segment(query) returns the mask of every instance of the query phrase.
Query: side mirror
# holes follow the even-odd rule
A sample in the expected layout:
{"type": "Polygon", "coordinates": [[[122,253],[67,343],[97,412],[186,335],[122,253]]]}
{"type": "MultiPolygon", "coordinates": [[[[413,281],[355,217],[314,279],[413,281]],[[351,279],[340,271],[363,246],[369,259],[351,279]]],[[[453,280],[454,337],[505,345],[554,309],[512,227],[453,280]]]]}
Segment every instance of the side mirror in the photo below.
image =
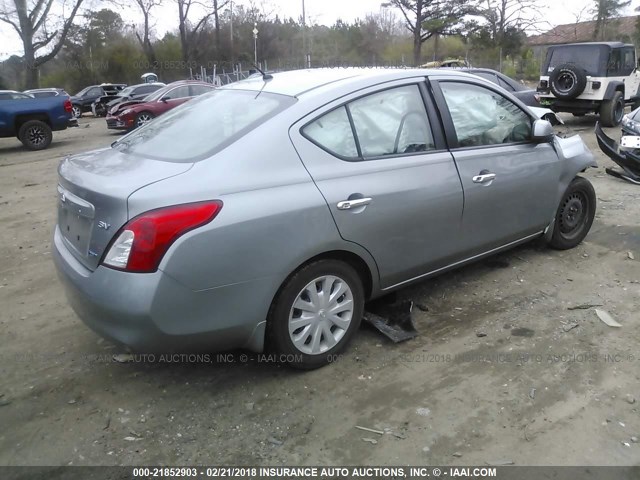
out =
{"type": "Polygon", "coordinates": [[[537,143],[543,143],[550,142],[555,134],[552,126],[550,122],[546,120],[539,119],[534,121],[533,125],[532,134],[532,140],[537,143]]]}
{"type": "Polygon", "coordinates": [[[168,96],[166,96],[162,98],[161,101],[165,103],[172,98],[168,96]]]}

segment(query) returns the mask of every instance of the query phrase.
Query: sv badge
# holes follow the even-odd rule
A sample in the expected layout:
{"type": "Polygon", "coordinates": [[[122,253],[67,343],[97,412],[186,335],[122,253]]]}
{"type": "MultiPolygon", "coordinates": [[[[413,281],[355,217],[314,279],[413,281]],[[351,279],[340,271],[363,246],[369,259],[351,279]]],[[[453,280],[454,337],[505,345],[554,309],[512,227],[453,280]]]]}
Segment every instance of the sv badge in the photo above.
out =
{"type": "Polygon", "coordinates": [[[99,221],[97,227],[105,230],[109,230],[109,229],[111,225],[104,221],[99,221]]]}

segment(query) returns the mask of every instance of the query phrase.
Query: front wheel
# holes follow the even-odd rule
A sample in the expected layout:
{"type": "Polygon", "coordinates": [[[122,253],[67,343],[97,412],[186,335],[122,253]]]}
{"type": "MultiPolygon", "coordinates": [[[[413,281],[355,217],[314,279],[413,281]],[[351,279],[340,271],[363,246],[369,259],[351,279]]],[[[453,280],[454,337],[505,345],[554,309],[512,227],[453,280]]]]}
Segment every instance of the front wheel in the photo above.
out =
{"type": "Polygon", "coordinates": [[[359,275],[349,264],[336,260],[320,260],[304,267],[291,276],[282,287],[269,312],[268,325],[270,346],[291,366],[302,369],[312,369],[321,367],[332,361],[338,353],[344,349],[359,328],[364,308],[364,289],[359,275]]]}
{"type": "Polygon", "coordinates": [[[152,113],[148,112],[144,111],[146,112],[142,112],[137,115],[134,123],[136,128],[140,127],[153,120],[154,116],[152,113]]]}
{"type": "Polygon", "coordinates": [[[596,197],[594,189],[592,185],[587,179],[581,177],[577,177],[572,180],[563,196],[556,214],[553,234],[549,244],[553,248],[563,250],[573,248],[582,242],[591,228],[595,216],[596,206],[596,197]]]}

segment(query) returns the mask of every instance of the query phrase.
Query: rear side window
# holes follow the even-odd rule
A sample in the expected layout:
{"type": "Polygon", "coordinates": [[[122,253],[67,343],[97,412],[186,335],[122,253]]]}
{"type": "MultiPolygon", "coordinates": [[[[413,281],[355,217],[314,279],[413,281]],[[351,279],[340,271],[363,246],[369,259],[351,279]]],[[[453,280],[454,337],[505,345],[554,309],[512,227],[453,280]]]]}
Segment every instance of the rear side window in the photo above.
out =
{"type": "Polygon", "coordinates": [[[333,154],[342,157],[350,159],[356,159],[358,155],[355,139],[346,108],[343,106],[324,115],[306,126],[303,130],[304,135],[318,145],[333,154]]]}
{"type": "Polygon", "coordinates": [[[211,92],[214,88],[213,86],[209,87],[210,86],[198,85],[191,85],[191,96],[198,96],[207,93],[211,92]]]}
{"type": "Polygon", "coordinates": [[[385,90],[360,98],[332,111],[313,121],[302,129],[303,135],[327,151],[346,160],[366,159],[400,155],[433,150],[435,146],[423,100],[418,85],[409,85],[385,90]]]}
{"type": "Polygon", "coordinates": [[[297,101],[292,97],[263,92],[257,95],[252,91],[216,89],[207,95],[197,97],[166,113],[118,140],[113,146],[125,152],[171,162],[192,162],[201,160],[221,150],[297,101]]]}
{"type": "Polygon", "coordinates": [[[502,78],[498,77],[498,83],[501,87],[510,92],[516,91],[515,90],[515,89],[512,85],[508,83],[504,80],[502,78]]]}

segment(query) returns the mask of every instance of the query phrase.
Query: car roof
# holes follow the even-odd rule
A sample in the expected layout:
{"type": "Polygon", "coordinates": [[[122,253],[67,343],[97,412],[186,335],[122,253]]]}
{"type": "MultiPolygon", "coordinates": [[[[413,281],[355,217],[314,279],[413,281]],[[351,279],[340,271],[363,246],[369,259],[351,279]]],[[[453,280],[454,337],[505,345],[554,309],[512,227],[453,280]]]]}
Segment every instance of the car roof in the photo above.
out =
{"type": "Polygon", "coordinates": [[[178,80],[180,81],[175,81],[170,83],[165,86],[167,86],[190,85],[190,84],[203,85],[213,86],[213,84],[205,82],[198,80],[178,80]]]}
{"type": "Polygon", "coordinates": [[[30,92],[49,91],[63,91],[63,89],[62,88],[52,87],[42,87],[44,88],[39,88],[35,89],[25,90],[24,93],[30,92]]]}
{"type": "Polygon", "coordinates": [[[295,97],[299,97],[310,92],[322,89],[328,89],[332,86],[338,84],[345,86],[350,83],[357,83],[364,80],[384,82],[419,76],[431,76],[454,75],[469,78],[470,74],[462,73],[458,70],[432,69],[378,68],[320,68],[316,69],[298,70],[269,74],[272,78],[265,81],[261,76],[243,80],[226,85],[220,88],[258,91],[262,91],[295,97]]]}
{"type": "Polygon", "coordinates": [[[565,47],[582,46],[606,46],[612,48],[633,47],[633,44],[627,44],[620,42],[580,42],[578,43],[571,43],[556,45],[552,45],[548,48],[552,49],[565,47]]]}

